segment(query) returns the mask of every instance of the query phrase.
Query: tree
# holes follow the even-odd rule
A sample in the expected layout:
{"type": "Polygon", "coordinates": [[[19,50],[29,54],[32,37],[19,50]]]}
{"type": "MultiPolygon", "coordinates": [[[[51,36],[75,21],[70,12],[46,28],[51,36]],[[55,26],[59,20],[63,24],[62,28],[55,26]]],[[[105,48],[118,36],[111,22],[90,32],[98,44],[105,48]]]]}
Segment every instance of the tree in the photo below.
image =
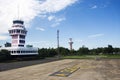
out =
{"type": "Polygon", "coordinates": [[[70,52],[68,48],[60,47],[59,48],[60,55],[66,56],[64,55],[70,55],[70,52]]]}
{"type": "Polygon", "coordinates": [[[46,48],[41,48],[43,49],[38,49],[38,51],[39,55],[37,55],[41,58],[44,58],[49,55],[46,53],[48,53],[46,48]]]}
{"type": "Polygon", "coordinates": [[[5,61],[11,59],[11,56],[9,51],[7,50],[1,50],[0,53],[0,61],[5,61]]]}
{"type": "Polygon", "coordinates": [[[98,55],[99,54],[103,53],[103,48],[101,47],[97,47],[99,48],[93,49],[90,50],[90,54],[98,55]]]}
{"type": "Polygon", "coordinates": [[[39,56],[40,58],[51,57],[55,57],[53,56],[57,55],[56,49],[51,48],[47,49],[48,48],[43,48],[38,50],[39,56]]]}
{"type": "Polygon", "coordinates": [[[91,55],[97,55],[98,53],[97,54],[97,49],[91,49],[90,52],[91,55]]]}
{"type": "Polygon", "coordinates": [[[7,42],[3,45],[6,47],[11,47],[11,43],[7,42]]]}
{"type": "Polygon", "coordinates": [[[80,55],[89,54],[89,49],[88,48],[83,46],[84,47],[79,48],[78,53],[80,55]]]}
{"type": "Polygon", "coordinates": [[[78,55],[76,54],[77,52],[77,51],[73,49],[71,50],[70,51],[70,55],[78,55]]]}
{"type": "Polygon", "coordinates": [[[113,53],[115,54],[119,54],[120,52],[120,48],[113,48],[113,53]]]}
{"type": "Polygon", "coordinates": [[[109,54],[113,54],[113,49],[112,45],[108,45],[108,52],[109,54]]]}
{"type": "Polygon", "coordinates": [[[57,55],[57,53],[56,49],[50,48],[48,50],[48,57],[53,57],[57,55]]]}

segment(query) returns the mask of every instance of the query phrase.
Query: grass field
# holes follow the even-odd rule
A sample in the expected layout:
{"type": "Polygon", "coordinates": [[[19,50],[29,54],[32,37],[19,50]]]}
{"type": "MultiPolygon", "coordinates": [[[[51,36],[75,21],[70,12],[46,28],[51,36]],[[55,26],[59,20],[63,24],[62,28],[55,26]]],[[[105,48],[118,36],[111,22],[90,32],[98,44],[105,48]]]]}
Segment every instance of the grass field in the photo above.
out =
{"type": "Polygon", "coordinates": [[[64,56],[61,58],[66,59],[98,59],[96,58],[100,59],[98,58],[107,59],[120,59],[120,55],[82,55],[80,56],[64,56]]]}

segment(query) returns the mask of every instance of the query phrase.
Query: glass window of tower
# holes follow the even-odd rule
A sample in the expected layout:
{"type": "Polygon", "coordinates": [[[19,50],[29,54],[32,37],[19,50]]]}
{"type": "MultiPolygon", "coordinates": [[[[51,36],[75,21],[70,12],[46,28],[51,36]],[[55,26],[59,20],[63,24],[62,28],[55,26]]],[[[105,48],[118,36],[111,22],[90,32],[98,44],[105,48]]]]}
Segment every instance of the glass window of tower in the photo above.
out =
{"type": "Polygon", "coordinates": [[[20,43],[25,43],[25,40],[19,40],[20,43]]]}
{"type": "Polygon", "coordinates": [[[25,39],[25,35],[20,35],[19,38],[25,39]]]}
{"type": "Polygon", "coordinates": [[[13,30],[13,33],[15,33],[15,30],[13,30]]]}
{"type": "Polygon", "coordinates": [[[21,33],[23,33],[23,30],[21,30],[21,33]]]}
{"type": "Polygon", "coordinates": [[[13,33],[13,30],[11,30],[11,33],[13,33]]]}
{"type": "Polygon", "coordinates": [[[20,30],[17,30],[17,33],[20,33],[20,30]]]}

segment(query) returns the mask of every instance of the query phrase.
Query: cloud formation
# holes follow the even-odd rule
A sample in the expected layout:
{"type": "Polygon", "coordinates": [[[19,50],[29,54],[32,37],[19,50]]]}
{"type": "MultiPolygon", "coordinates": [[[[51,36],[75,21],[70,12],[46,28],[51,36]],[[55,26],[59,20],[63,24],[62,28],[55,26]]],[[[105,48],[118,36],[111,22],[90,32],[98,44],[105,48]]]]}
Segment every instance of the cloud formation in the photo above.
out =
{"type": "Polygon", "coordinates": [[[56,26],[60,25],[61,22],[67,19],[64,17],[55,17],[55,16],[51,19],[55,21],[54,22],[51,26],[52,27],[58,27],[56,26]]]}
{"type": "Polygon", "coordinates": [[[45,31],[45,29],[40,27],[36,27],[36,30],[45,31]]]}
{"type": "MultiPolygon", "coordinates": [[[[19,18],[23,20],[27,23],[28,23],[36,17],[36,16],[41,17],[46,17],[46,14],[49,13],[55,13],[62,10],[76,2],[78,0],[0,0],[0,17],[1,15],[0,22],[0,34],[2,34],[7,33],[9,28],[10,28],[12,24],[12,20],[17,19],[19,18]]],[[[53,18],[49,18],[50,21],[53,18]]]]}
{"type": "Polygon", "coordinates": [[[104,36],[104,34],[96,34],[88,36],[90,38],[94,38],[104,36]]]}
{"type": "Polygon", "coordinates": [[[2,35],[0,35],[0,40],[4,40],[8,39],[8,36],[2,35]]]}
{"type": "Polygon", "coordinates": [[[54,19],[56,17],[52,15],[48,17],[49,22],[50,21],[54,19]]]}
{"type": "Polygon", "coordinates": [[[62,16],[61,18],[61,16],[57,17],[59,16],[56,17],[55,15],[52,15],[48,16],[48,21],[52,21],[54,23],[50,26],[53,27],[58,27],[56,26],[60,25],[61,22],[66,20],[66,18],[62,16]]]}
{"type": "Polygon", "coordinates": [[[91,7],[91,9],[95,9],[99,7],[96,5],[95,5],[91,7]]]}

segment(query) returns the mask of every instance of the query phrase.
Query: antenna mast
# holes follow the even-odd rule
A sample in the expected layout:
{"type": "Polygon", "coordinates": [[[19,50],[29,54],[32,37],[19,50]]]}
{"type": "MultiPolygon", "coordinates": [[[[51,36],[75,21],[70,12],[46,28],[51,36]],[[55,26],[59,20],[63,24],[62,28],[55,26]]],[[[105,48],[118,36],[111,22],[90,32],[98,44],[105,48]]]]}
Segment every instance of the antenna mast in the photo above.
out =
{"type": "Polygon", "coordinates": [[[18,9],[18,13],[17,11],[18,15],[17,13],[18,17],[18,21],[19,19],[19,3],[17,7],[18,9]]]}
{"type": "Polygon", "coordinates": [[[59,46],[59,30],[57,30],[57,44],[58,56],[59,60],[60,59],[60,55],[59,46]]]}

